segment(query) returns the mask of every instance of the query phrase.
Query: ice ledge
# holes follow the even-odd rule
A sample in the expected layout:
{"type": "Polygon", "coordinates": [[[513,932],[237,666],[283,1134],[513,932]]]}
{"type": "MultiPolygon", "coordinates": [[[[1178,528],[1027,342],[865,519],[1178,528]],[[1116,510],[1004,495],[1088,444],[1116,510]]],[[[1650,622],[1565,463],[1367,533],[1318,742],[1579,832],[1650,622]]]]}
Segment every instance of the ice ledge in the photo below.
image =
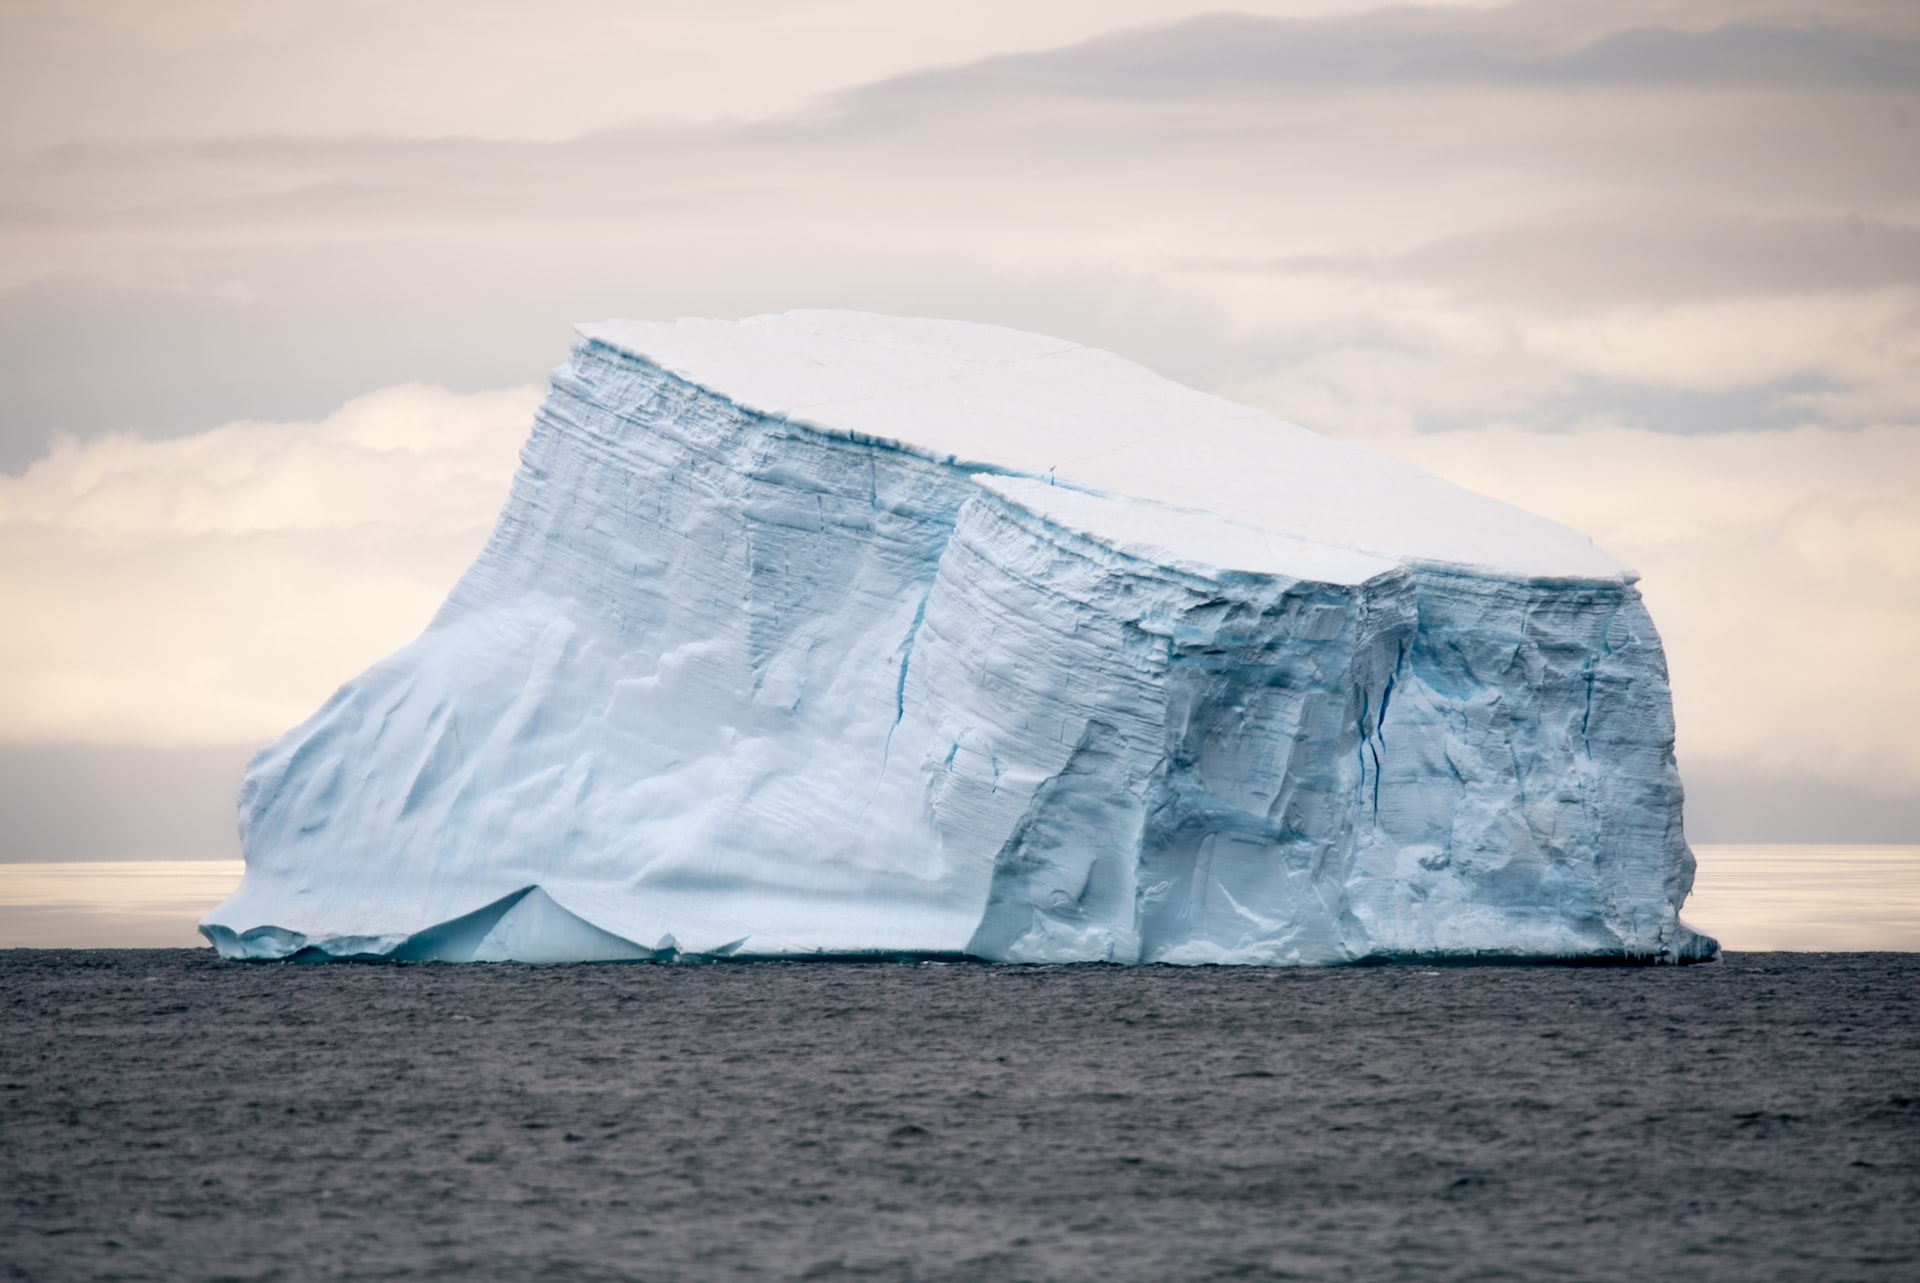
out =
{"type": "MultiPolygon", "coordinates": [[[[855,952],[756,950],[745,939],[712,951],[683,951],[669,935],[650,948],[605,931],[559,905],[538,886],[523,889],[471,913],[409,935],[312,937],[277,927],[261,927],[242,932],[208,922],[199,929],[223,959],[239,961],[314,963],[357,961],[397,963],[426,962],[514,962],[537,965],[622,962],[683,963],[752,962],[947,962],[992,965],[1064,965],[1040,960],[1006,962],[963,953],[930,953],[880,949],[855,952]]],[[[1366,955],[1346,960],[1351,966],[1566,965],[1621,966],[1688,965],[1718,958],[1718,942],[1681,924],[1676,944],[1650,952],[1592,951],[1557,956],[1499,948],[1366,955]]],[[[1217,950],[1213,955],[1163,959],[1166,965],[1231,965],[1274,961],[1265,957],[1217,950]]]]}
{"type": "Polygon", "coordinates": [[[1054,526],[1089,539],[1133,560],[1208,578],[1234,573],[1354,587],[1401,568],[1395,561],[1231,521],[1206,512],[1120,496],[1099,494],[1028,478],[980,474],[973,480],[990,494],[1054,526]]]}
{"type": "MultiPolygon", "coordinates": [[[[532,963],[631,961],[672,961],[680,952],[670,936],[651,949],[604,930],[561,906],[539,886],[529,886],[470,912],[414,933],[376,936],[330,935],[315,937],[278,927],[260,927],[241,932],[207,921],[200,931],[223,957],[238,960],[275,961],[320,961],[353,960],[474,962],[511,960],[532,963]]],[[[712,954],[721,957],[731,950],[722,948],[712,954]]]]}
{"type": "Polygon", "coordinates": [[[1278,535],[1416,565],[1429,564],[1533,580],[1627,582],[1635,574],[1576,531],[1447,483],[1410,465],[1306,430],[1254,409],[1177,384],[1117,355],[1054,338],[989,325],[834,311],[796,311],[735,321],[684,319],[670,323],[613,320],[576,327],[590,346],[632,358],[717,394],[741,408],[836,436],[896,446],[930,457],[1203,511],[1278,535]]]}

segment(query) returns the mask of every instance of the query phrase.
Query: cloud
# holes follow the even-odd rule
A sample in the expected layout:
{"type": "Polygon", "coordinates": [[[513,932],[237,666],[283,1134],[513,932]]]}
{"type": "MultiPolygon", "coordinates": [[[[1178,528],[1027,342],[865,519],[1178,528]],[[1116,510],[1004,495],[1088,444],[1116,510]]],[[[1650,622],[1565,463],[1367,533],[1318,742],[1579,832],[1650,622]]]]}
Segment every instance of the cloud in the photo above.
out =
{"type": "MultiPolygon", "coordinates": [[[[752,117],[792,108],[817,94],[924,65],[1071,43],[1114,28],[1173,20],[1217,7],[1217,0],[919,0],[702,0],[550,0],[536,7],[512,0],[410,0],[406,4],[337,3],[332,0],[173,0],[161,7],[141,0],[16,0],[0,9],[0,146],[107,136],[173,137],[245,130],[553,138],[636,117],[752,117]]],[[[1372,0],[1240,0],[1239,9],[1300,13],[1366,7],[1372,0]]]]}
{"type": "Polygon", "coordinates": [[[0,742],[0,862],[240,859],[235,804],[244,768],[257,744],[165,749],[141,745],[0,742]]]}
{"type": "Polygon", "coordinates": [[[217,745],[265,741],[304,718],[336,686],[417,633],[491,529],[538,397],[532,388],[463,396],[415,384],[359,397],[319,423],[238,423],[167,441],[115,434],[84,443],[63,437],[20,478],[0,478],[0,591],[9,603],[10,624],[0,639],[0,739],[217,745]]]}
{"type": "MultiPolygon", "coordinates": [[[[1391,261],[1389,271],[1483,297],[1565,311],[1625,303],[1664,304],[1695,300],[1786,296],[1920,286],[1920,227],[1883,225],[1845,217],[1770,221],[1749,219],[1684,207],[1666,211],[1644,207],[1607,216],[1598,213],[1505,226],[1495,225],[1422,245],[1391,261]]],[[[1312,260],[1275,266],[1275,270],[1315,270],[1312,260]]]]}
{"type": "Polygon", "coordinates": [[[1321,392],[1268,406],[1332,432],[1368,427],[1338,416],[1363,403],[1427,429],[1500,421],[1560,429],[1597,420],[1676,430],[1920,422],[1920,169],[1920,93],[1883,67],[1913,57],[1920,28],[1903,5],[1767,7],[1696,5],[1527,5],[1304,18],[1220,17],[900,77],[759,121],[632,125],[555,139],[276,134],[68,144],[0,167],[0,467],[35,458],[50,431],[184,430],[236,416],[307,417],[366,387],[423,377],[465,390],[530,381],[560,356],[571,321],[606,315],[732,314],[825,304],[953,315],[1048,330],[1109,347],[1212,389],[1253,396],[1306,369],[1321,392]]]}
{"type": "Polygon", "coordinates": [[[1557,0],[1484,9],[1387,7],[1359,14],[1287,19],[1236,13],[1211,14],[1146,37],[1130,31],[1093,39],[1068,49],[999,56],[947,71],[909,75],[862,92],[862,99],[914,101],[930,91],[964,95],[1017,89],[1123,99],[1216,97],[1357,86],[1685,86],[1691,88],[1763,88],[1772,92],[1841,87],[1909,88],[1920,79],[1920,24],[1889,6],[1848,15],[1830,10],[1826,22],[1807,22],[1807,14],[1718,5],[1591,4],[1557,0]]]}

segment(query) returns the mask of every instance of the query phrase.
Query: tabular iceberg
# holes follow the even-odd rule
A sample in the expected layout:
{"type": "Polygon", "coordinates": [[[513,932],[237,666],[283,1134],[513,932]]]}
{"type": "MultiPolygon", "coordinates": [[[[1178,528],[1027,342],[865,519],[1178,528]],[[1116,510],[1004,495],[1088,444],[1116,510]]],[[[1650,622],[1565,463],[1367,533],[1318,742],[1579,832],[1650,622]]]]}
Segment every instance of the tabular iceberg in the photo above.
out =
{"type": "Polygon", "coordinates": [[[1677,917],[1692,880],[1663,655],[1630,573],[1577,533],[1079,345],[991,326],[799,311],[744,321],[592,324],[553,381],[496,532],[422,637],[355,680],[250,765],[239,803],[247,876],[201,928],[223,956],[540,961],[695,957],[968,956],[996,961],[1323,964],[1398,958],[1701,959],[1717,947],[1677,917]]]}

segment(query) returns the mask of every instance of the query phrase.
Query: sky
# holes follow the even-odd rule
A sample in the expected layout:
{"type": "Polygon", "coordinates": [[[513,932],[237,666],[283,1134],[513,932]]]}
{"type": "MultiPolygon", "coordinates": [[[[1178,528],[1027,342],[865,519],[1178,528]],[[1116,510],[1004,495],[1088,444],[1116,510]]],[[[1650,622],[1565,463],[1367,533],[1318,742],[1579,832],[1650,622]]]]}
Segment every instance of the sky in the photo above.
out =
{"type": "Polygon", "coordinates": [[[1920,112],[1920,11],[1909,4],[1533,3],[1478,7],[1108,2],[459,3],[0,2],[0,742],[0,859],[224,856],[239,764],[356,673],[418,632],[491,527],[548,371],[565,359],[575,321],[846,307],[1011,324],[1111,349],[1175,378],[1392,454],[1581,529],[1635,567],[1670,656],[1690,835],[1700,841],[1920,841],[1920,112]]]}

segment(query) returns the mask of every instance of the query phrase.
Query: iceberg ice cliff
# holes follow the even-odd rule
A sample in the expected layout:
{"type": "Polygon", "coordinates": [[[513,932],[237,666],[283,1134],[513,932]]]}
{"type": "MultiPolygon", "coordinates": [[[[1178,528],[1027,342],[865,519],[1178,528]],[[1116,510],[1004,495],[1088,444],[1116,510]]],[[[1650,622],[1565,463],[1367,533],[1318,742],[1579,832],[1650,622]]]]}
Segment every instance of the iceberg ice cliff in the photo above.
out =
{"type": "Polygon", "coordinates": [[[1629,572],[1575,533],[1401,464],[1172,383],[1108,353],[999,327],[801,311],[743,321],[591,324],[551,386],[496,532],[423,636],[356,679],[251,764],[240,801],[247,876],[201,928],[225,956],[526,961],[941,954],[1007,961],[1308,964],[1437,957],[1693,960],[1716,949],[1676,916],[1691,883],[1664,656],[1629,572]]]}

